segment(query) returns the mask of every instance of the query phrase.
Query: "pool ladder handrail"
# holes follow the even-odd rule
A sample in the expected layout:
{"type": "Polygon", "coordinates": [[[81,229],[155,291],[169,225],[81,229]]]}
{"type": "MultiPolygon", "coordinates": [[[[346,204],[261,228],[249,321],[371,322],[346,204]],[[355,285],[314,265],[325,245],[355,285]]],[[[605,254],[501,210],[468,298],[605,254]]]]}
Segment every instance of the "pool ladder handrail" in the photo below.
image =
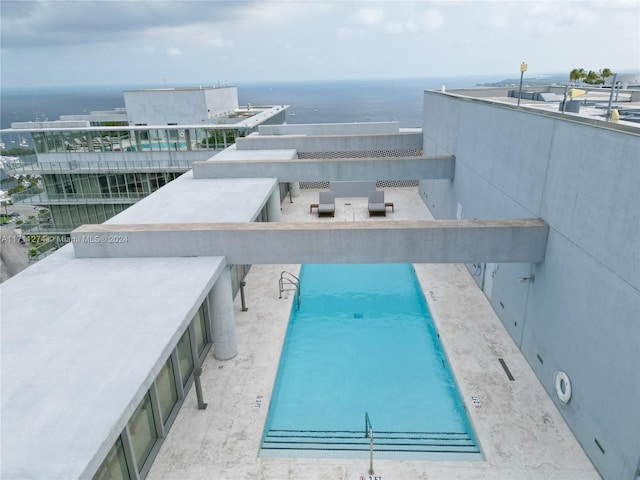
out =
{"type": "Polygon", "coordinates": [[[370,458],[369,475],[374,475],[373,462],[373,455],[374,435],[372,425],[369,417],[368,412],[365,412],[365,439],[367,436],[370,440],[370,458]]]}
{"type": "Polygon", "coordinates": [[[296,305],[296,310],[300,310],[300,283],[299,278],[287,271],[282,271],[280,276],[279,283],[279,298],[282,299],[282,293],[285,291],[295,291],[296,305]]]}

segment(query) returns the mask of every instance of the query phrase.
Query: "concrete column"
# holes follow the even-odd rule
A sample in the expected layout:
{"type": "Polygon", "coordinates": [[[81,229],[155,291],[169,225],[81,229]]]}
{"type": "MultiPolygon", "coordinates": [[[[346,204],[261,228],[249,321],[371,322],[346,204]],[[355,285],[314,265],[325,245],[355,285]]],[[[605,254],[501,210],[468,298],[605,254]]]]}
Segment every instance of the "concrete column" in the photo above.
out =
{"type": "Polygon", "coordinates": [[[296,197],[300,195],[300,183],[298,182],[289,182],[290,195],[293,197],[296,197]]]}
{"type": "Polygon", "coordinates": [[[272,193],[267,201],[266,205],[269,222],[276,222],[280,221],[281,217],[281,205],[279,196],[281,192],[277,189],[272,192],[272,193]]]}
{"type": "Polygon", "coordinates": [[[227,265],[222,273],[214,285],[209,295],[210,315],[212,319],[212,330],[214,357],[219,360],[228,360],[234,357],[237,353],[237,347],[235,329],[235,323],[232,290],[230,272],[230,266],[227,265]]]}

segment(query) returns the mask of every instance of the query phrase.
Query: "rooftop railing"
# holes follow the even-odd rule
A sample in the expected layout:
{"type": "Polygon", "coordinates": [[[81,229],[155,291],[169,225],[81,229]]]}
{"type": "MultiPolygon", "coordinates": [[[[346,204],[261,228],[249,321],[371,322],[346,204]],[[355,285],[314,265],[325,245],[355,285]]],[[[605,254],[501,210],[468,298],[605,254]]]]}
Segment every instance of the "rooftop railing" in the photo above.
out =
{"type": "Polygon", "coordinates": [[[48,223],[30,222],[26,222],[19,226],[23,235],[66,235],[83,224],[62,224],[48,223]]]}
{"type": "Polygon", "coordinates": [[[152,172],[171,171],[177,172],[190,170],[192,166],[192,160],[179,160],[130,161],[71,161],[43,162],[27,164],[14,162],[5,164],[3,168],[8,174],[17,173],[31,174],[52,173],[70,173],[125,172],[144,172],[148,171],[152,172]]]}
{"type": "Polygon", "coordinates": [[[40,187],[33,187],[12,195],[12,199],[13,203],[25,203],[41,205],[52,204],[63,204],[76,203],[80,204],[93,203],[134,203],[148,195],[150,192],[102,193],[50,193],[44,192],[40,187]]]}

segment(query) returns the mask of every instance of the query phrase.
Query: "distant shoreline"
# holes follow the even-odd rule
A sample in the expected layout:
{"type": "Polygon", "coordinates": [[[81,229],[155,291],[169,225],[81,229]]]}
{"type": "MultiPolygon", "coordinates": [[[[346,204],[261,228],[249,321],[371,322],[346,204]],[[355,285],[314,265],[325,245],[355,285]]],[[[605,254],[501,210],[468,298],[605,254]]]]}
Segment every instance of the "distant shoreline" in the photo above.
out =
{"type": "MultiPolygon", "coordinates": [[[[317,84],[332,85],[364,83],[400,83],[421,81],[431,84],[447,81],[457,84],[462,83],[467,84],[471,87],[484,83],[503,82],[507,80],[494,80],[498,78],[504,78],[509,74],[481,75],[473,75],[454,75],[419,77],[403,77],[393,78],[389,77],[377,78],[335,79],[324,80],[320,79],[296,80],[269,80],[213,81],[182,83],[173,84],[169,82],[165,84],[154,83],[144,84],[113,84],[69,85],[23,86],[3,86],[1,90],[5,93],[23,92],[28,91],[32,92],[73,91],[94,91],[99,90],[120,92],[131,89],[162,88],[235,86],[239,88],[243,86],[272,85],[276,86],[291,85],[313,85],[317,84]]],[[[546,74],[535,78],[559,77],[563,74],[546,74]]]]}

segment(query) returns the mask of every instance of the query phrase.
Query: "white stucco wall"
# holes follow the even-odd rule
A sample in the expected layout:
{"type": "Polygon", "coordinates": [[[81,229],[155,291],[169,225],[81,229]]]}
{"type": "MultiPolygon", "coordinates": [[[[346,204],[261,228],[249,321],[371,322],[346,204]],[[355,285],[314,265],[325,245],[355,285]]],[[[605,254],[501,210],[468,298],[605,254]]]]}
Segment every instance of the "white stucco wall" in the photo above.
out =
{"type": "Polygon", "coordinates": [[[209,123],[213,119],[223,114],[231,112],[238,106],[237,93],[237,87],[226,87],[222,88],[194,88],[172,89],[136,90],[123,92],[127,112],[130,124],[137,125],[196,124],[209,123]]]}
{"type": "MultiPolygon", "coordinates": [[[[634,479],[640,453],[640,430],[629,425],[640,425],[640,381],[636,370],[640,362],[638,313],[640,309],[640,186],[640,133],[612,129],[604,122],[581,123],[568,116],[546,115],[534,110],[429,92],[425,92],[423,135],[425,154],[455,154],[456,172],[453,182],[421,181],[420,194],[436,218],[455,218],[460,203],[464,218],[540,217],[551,226],[546,261],[541,264],[499,264],[493,280],[491,303],[595,465],[605,478],[634,479]],[[573,397],[569,403],[561,406],[555,394],[554,372],[564,370],[572,379],[573,397]],[[516,279],[533,273],[536,281],[521,283],[516,279]]],[[[481,286],[482,275],[475,276],[481,286]]]]}

